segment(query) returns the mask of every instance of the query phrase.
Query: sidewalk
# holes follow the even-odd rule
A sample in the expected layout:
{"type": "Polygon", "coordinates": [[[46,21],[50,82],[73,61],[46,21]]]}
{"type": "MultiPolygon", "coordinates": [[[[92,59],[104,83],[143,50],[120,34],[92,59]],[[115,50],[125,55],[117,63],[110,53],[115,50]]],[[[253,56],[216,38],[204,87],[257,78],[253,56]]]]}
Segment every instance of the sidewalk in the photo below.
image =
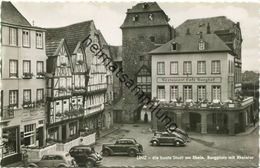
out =
{"type": "MultiPolygon", "coordinates": [[[[114,132],[120,129],[120,126],[119,125],[115,125],[111,128],[100,132],[100,137],[98,138],[101,138],[114,132]]],[[[23,163],[24,162],[20,161],[18,162],[16,162],[2,167],[23,167],[23,163]]]]}
{"type": "Polygon", "coordinates": [[[100,137],[98,138],[101,138],[116,131],[121,128],[119,127],[121,126],[114,124],[114,126],[112,128],[101,131],[100,132],[100,137]]]}
{"type": "Polygon", "coordinates": [[[251,134],[253,131],[259,127],[259,122],[258,122],[254,125],[256,126],[252,126],[248,128],[247,129],[246,131],[235,135],[238,136],[243,136],[251,134]]]}

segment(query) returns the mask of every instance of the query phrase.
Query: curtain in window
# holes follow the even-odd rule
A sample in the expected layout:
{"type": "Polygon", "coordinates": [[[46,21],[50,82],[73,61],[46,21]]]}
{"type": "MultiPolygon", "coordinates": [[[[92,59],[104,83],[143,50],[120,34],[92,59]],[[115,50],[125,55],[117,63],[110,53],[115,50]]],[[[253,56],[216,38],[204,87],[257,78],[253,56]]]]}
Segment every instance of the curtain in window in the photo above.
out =
{"type": "Polygon", "coordinates": [[[31,91],[29,90],[25,90],[24,93],[24,102],[28,102],[31,101],[31,91]]]}
{"type": "Polygon", "coordinates": [[[23,64],[23,72],[26,73],[30,73],[30,62],[28,61],[24,61],[23,64]]]}
{"type": "Polygon", "coordinates": [[[170,94],[171,100],[175,100],[179,97],[178,94],[178,86],[171,86],[170,94]]]}

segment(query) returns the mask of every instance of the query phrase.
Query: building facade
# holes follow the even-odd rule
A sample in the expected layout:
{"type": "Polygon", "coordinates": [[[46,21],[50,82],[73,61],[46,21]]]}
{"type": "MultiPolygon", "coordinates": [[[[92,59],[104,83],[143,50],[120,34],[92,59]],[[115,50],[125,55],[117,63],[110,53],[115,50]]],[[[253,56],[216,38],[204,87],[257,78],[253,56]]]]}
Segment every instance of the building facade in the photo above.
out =
{"type": "MultiPolygon", "coordinates": [[[[52,131],[54,126],[59,135],[57,139],[55,136],[54,140],[59,140],[65,139],[68,141],[78,137],[81,132],[89,134],[96,132],[97,136],[101,130],[112,126],[113,122],[113,114],[111,110],[109,110],[109,102],[113,101],[113,96],[112,89],[107,89],[112,87],[112,76],[111,72],[108,72],[102,62],[98,57],[93,55],[92,49],[90,49],[90,45],[94,44],[101,48],[105,54],[110,55],[107,45],[100,31],[96,29],[93,21],[87,21],[59,28],[51,28],[47,29],[47,40],[48,44],[47,48],[54,53],[55,57],[60,45],[60,41],[64,38],[65,51],[67,52],[69,64],[66,71],[72,73],[66,75],[70,81],[66,81],[72,84],[63,90],[72,93],[66,96],[68,102],[65,109],[61,108],[64,114],[67,113],[70,118],[66,118],[63,122],[59,122],[59,124],[48,124],[48,130],[52,131]],[[107,108],[108,110],[105,110],[105,106],[108,102],[107,108]]],[[[51,105],[47,110],[49,116],[51,113],[51,105]]],[[[52,55],[47,60],[52,59],[52,55]]],[[[67,83],[64,80],[63,83],[67,83]]],[[[53,91],[53,88],[49,89],[53,91]]],[[[54,139],[51,136],[50,139],[54,139]]],[[[53,68],[51,68],[53,72],[53,68]]]]}
{"type": "Polygon", "coordinates": [[[239,22],[236,23],[229,19],[224,16],[219,16],[217,17],[206,18],[194,19],[189,19],[187,20],[176,28],[176,35],[185,35],[189,34],[193,35],[198,34],[200,31],[204,34],[209,34],[213,33],[217,35],[231,50],[232,51],[232,55],[234,55],[234,70],[235,76],[234,80],[235,84],[234,86],[235,88],[235,92],[240,92],[242,88],[241,80],[242,78],[241,71],[242,73],[242,66],[241,57],[242,43],[243,41],[239,22]]]}
{"type": "Polygon", "coordinates": [[[44,109],[46,90],[45,84],[46,60],[47,58],[45,52],[45,29],[38,27],[32,26],[19,12],[10,2],[2,2],[1,9],[1,31],[2,36],[1,53],[1,122],[3,139],[1,147],[1,166],[21,159],[21,147],[40,147],[45,145],[45,107],[44,109]]]}
{"type": "MultiPolygon", "coordinates": [[[[202,33],[195,35],[190,34],[176,37],[167,43],[150,52],[152,59],[152,97],[155,97],[160,102],[162,110],[177,123],[178,126],[189,131],[195,131],[203,133],[225,133],[232,134],[244,131],[247,126],[252,122],[253,109],[252,106],[253,102],[251,97],[243,97],[235,93],[236,89],[235,86],[236,82],[235,63],[236,56],[228,46],[215,34],[202,33]]],[[[155,115],[153,125],[158,129],[164,129],[164,124],[155,115]]]]}

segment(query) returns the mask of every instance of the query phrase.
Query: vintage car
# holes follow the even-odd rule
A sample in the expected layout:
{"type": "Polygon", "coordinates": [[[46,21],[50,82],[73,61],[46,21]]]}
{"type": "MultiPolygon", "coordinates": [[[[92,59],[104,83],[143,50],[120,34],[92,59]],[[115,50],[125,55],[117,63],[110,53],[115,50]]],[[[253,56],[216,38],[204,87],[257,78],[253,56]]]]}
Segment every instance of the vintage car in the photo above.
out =
{"type": "Polygon", "coordinates": [[[34,163],[30,163],[29,162],[28,167],[77,167],[77,166],[74,160],[68,152],[62,151],[53,151],[55,152],[51,152],[51,154],[49,154],[43,155],[43,156],[39,162],[34,163]]]}
{"type": "Polygon", "coordinates": [[[95,167],[101,164],[102,157],[99,153],[95,152],[94,147],[93,147],[86,145],[79,145],[71,148],[69,152],[70,154],[75,160],[77,164],[78,165],[84,167],[90,168],[95,167]]]}
{"type": "Polygon", "coordinates": [[[187,142],[187,138],[180,134],[176,132],[170,132],[172,133],[166,132],[156,132],[152,138],[150,142],[153,146],[166,145],[182,146],[186,145],[187,142]]]}
{"type": "Polygon", "coordinates": [[[172,132],[176,132],[184,136],[183,139],[184,137],[186,141],[189,142],[190,142],[190,138],[187,133],[187,132],[182,129],[178,128],[172,129],[168,128],[170,129],[165,130],[170,133],[172,132]]]}
{"type": "Polygon", "coordinates": [[[116,142],[112,144],[103,144],[102,147],[102,152],[103,156],[116,155],[128,155],[132,157],[134,157],[138,155],[142,155],[143,153],[143,148],[141,144],[137,143],[138,142],[134,139],[130,138],[122,138],[124,139],[120,139],[116,140],[116,142]]]}

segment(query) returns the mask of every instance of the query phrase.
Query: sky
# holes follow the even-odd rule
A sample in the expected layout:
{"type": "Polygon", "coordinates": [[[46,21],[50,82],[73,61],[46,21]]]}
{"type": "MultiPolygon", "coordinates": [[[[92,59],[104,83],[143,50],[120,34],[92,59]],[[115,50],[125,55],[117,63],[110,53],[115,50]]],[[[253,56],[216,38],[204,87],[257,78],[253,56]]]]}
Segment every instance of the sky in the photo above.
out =
{"type": "MultiPolygon", "coordinates": [[[[35,26],[44,27],[46,28],[66,26],[71,24],[88,20],[94,20],[95,25],[102,33],[108,43],[112,45],[121,45],[122,41],[122,35],[120,27],[122,24],[126,15],[127,10],[136,4],[136,2],[60,2],[28,2],[12,2],[16,7],[27,19],[31,24],[33,21],[35,26]]],[[[234,21],[235,22],[240,22],[243,40],[242,47],[242,71],[249,70],[258,71],[260,66],[259,61],[260,63],[259,50],[259,26],[260,20],[258,19],[260,14],[259,10],[260,4],[250,3],[195,3],[187,2],[183,3],[179,2],[158,2],[159,5],[171,19],[169,23],[174,27],[178,26],[186,20],[189,19],[201,18],[217,16],[225,16],[234,21]]]]}

